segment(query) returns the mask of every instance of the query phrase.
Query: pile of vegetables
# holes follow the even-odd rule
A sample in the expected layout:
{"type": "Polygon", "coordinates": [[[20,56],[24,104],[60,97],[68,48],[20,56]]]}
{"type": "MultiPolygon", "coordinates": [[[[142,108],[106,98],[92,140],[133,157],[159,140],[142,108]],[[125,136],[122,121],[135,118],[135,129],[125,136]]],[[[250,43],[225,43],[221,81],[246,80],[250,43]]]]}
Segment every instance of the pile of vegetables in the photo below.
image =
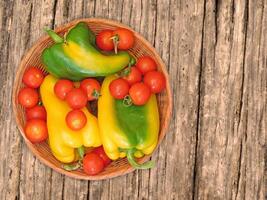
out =
{"type": "Polygon", "coordinates": [[[62,167],[66,170],[76,170],[81,168],[89,175],[94,175],[99,173],[114,160],[125,157],[135,169],[149,169],[155,164],[151,161],[140,164],[135,159],[152,153],[158,143],[159,123],[159,116],[156,95],[164,90],[166,86],[166,80],[162,72],[157,71],[157,63],[149,56],[143,56],[135,59],[127,50],[133,47],[135,39],[134,34],[127,29],[119,28],[115,30],[103,30],[95,36],[85,23],[80,22],[67,33],[63,38],[51,30],[46,31],[55,43],[42,52],[42,61],[48,74],[35,67],[30,67],[24,72],[23,79],[24,86],[18,94],[18,102],[25,108],[26,120],[24,129],[26,137],[33,143],[39,143],[47,140],[52,152],[56,159],[63,163],[62,167]],[[92,114],[90,105],[97,100],[97,115],[92,114]]]}

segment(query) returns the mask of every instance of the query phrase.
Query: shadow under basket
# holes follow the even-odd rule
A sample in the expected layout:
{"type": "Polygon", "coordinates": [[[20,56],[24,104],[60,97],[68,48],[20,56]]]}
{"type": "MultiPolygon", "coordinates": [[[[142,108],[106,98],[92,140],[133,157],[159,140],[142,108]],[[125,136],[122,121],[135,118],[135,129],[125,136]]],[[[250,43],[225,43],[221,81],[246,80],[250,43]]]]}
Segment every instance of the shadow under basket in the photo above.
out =
{"type": "MultiPolygon", "coordinates": [[[[111,178],[123,175],[134,170],[129,164],[126,158],[114,161],[99,174],[92,176],[85,174],[82,170],[72,171],[67,171],[62,168],[62,163],[57,160],[52,154],[48,144],[45,142],[37,144],[32,144],[26,137],[24,133],[25,117],[25,112],[24,108],[18,104],[17,96],[20,89],[25,86],[22,82],[22,78],[25,70],[29,67],[34,66],[39,68],[45,71],[41,61],[41,52],[47,47],[52,45],[53,41],[47,36],[42,36],[24,56],[16,73],[12,96],[12,103],[14,116],[20,132],[29,148],[37,158],[38,158],[46,165],[58,172],[74,178],[89,180],[98,180],[111,178]]],[[[90,28],[96,34],[102,30],[107,29],[125,28],[130,30],[134,33],[135,39],[134,47],[129,50],[132,55],[137,58],[144,55],[149,55],[157,62],[158,70],[163,72],[167,81],[166,90],[157,96],[160,119],[159,145],[167,132],[168,127],[170,120],[172,105],[172,97],[169,82],[169,78],[164,64],[154,48],[140,35],[130,28],[120,23],[114,21],[103,19],[91,19],[82,19],[76,20],[62,26],[58,27],[55,31],[62,36],[71,28],[81,21],[85,22],[90,28]]],[[[140,163],[145,162],[150,159],[151,155],[149,155],[136,160],[140,163]]]]}

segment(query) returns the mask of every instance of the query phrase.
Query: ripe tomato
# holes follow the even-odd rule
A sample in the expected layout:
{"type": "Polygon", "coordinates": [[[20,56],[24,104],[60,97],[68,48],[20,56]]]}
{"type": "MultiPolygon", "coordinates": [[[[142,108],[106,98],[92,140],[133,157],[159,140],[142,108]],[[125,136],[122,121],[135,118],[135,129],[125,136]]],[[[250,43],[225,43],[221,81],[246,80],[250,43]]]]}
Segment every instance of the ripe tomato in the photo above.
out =
{"type": "Polygon", "coordinates": [[[25,134],[26,136],[31,142],[36,143],[41,142],[47,139],[48,137],[48,132],[46,122],[44,120],[36,119],[32,119],[28,121],[27,120],[25,127],[25,134]]]}
{"type": "Polygon", "coordinates": [[[28,87],[26,87],[21,89],[18,95],[18,100],[20,104],[26,108],[30,108],[34,106],[38,103],[39,96],[36,90],[28,87]]]}
{"type": "Polygon", "coordinates": [[[111,159],[107,156],[103,148],[103,146],[101,146],[96,148],[92,151],[95,153],[103,160],[104,164],[104,166],[106,166],[110,164],[111,163],[111,159]]]}
{"type": "Polygon", "coordinates": [[[99,95],[100,91],[100,85],[98,81],[94,79],[90,78],[86,79],[85,79],[82,81],[80,86],[83,91],[87,94],[88,101],[91,101],[97,99],[99,95]]]}
{"type": "Polygon", "coordinates": [[[102,159],[96,153],[92,152],[91,152],[87,154],[86,155],[83,159],[83,170],[89,175],[94,175],[100,173],[104,168],[104,163],[102,159]]]}
{"type": "Polygon", "coordinates": [[[133,46],[134,42],[134,36],[132,32],[133,31],[131,31],[127,29],[121,28],[119,28],[113,32],[113,35],[118,36],[118,49],[122,50],[126,50],[131,48],[133,46]]]}
{"type": "Polygon", "coordinates": [[[146,104],[150,97],[151,93],[149,86],[143,83],[136,83],[130,88],[129,93],[133,103],[136,105],[142,105],[146,104]]]}
{"type": "Polygon", "coordinates": [[[22,79],[23,83],[29,87],[34,88],[38,88],[41,84],[44,78],[44,76],[41,70],[35,67],[31,67],[29,68],[25,71],[22,79]]]}
{"type": "Polygon", "coordinates": [[[114,80],[110,83],[109,88],[110,92],[113,97],[117,99],[122,99],[128,94],[129,90],[129,85],[126,80],[122,79],[123,78],[119,78],[114,80]]]}
{"type": "Polygon", "coordinates": [[[142,78],[142,75],[140,71],[135,67],[131,67],[130,69],[130,73],[122,78],[128,81],[127,82],[131,85],[132,85],[137,82],[141,82],[142,78]]]}
{"type": "Polygon", "coordinates": [[[54,87],[54,92],[58,98],[62,99],[63,101],[66,97],[67,93],[71,91],[74,87],[74,85],[72,81],[65,79],[61,79],[57,81],[54,87]]]}
{"type": "Polygon", "coordinates": [[[87,101],[87,97],[85,93],[82,89],[78,88],[73,88],[68,94],[67,92],[66,100],[70,107],[74,109],[79,109],[85,106],[86,106],[87,101]]]}
{"type": "Polygon", "coordinates": [[[47,121],[46,120],[46,111],[44,107],[45,106],[41,106],[37,105],[31,108],[26,109],[26,119],[28,120],[35,119],[39,119],[47,121]]]}
{"type": "Polygon", "coordinates": [[[99,48],[103,50],[109,51],[114,49],[114,44],[112,39],[113,35],[113,31],[109,30],[104,30],[100,32],[96,37],[96,43],[99,48]]]}
{"type": "Polygon", "coordinates": [[[155,59],[153,59],[149,56],[142,56],[144,57],[140,57],[137,61],[136,65],[139,70],[140,70],[142,74],[144,74],[150,71],[153,71],[157,69],[157,66],[154,60],[155,59]]]}
{"type": "Polygon", "coordinates": [[[166,86],[166,82],[165,77],[162,72],[156,71],[151,71],[147,73],[146,73],[144,77],[144,83],[148,85],[153,93],[160,93],[166,86]]]}
{"type": "Polygon", "coordinates": [[[87,121],[87,119],[84,113],[82,112],[84,111],[78,110],[73,110],[71,111],[67,114],[67,115],[65,119],[67,124],[69,128],[76,131],[81,129],[86,125],[87,121]]]}

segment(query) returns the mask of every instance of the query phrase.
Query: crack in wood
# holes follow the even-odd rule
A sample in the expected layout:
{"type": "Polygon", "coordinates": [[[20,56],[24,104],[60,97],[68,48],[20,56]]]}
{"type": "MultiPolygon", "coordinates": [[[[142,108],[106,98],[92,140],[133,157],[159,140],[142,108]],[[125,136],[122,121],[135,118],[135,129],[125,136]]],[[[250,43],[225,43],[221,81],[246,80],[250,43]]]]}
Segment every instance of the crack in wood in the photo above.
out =
{"type": "Polygon", "coordinates": [[[26,36],[25,42],[24,46],[27,48],[28,48],[30,40],[31,33],[30,35],[31,31],[31,24],[32,18],[33,4],[31,3],[30,7],[30,11],[28,17],[27,15],[27,20],[28,28],[27,28],[29,31],[27,35],[26,36]]]}
{"type": "Polygon", "coordinates": [[[54,3],[52,13],[53,13],[52,18],[52,28],[55,29],[55,22],[56,12],[58,0],[54,0],[54,3]]]}
{"type": "Polygon", "coordinates": [[[249,6],[248,0],[247,0],[245,6],[245,14],[244,18],[245,20],[244,25],[244,29],[243,29],[245,34],[244,43],[243,60],[242,67],[242,71],[241,88],[241,92],[240,101],[238,117],[239,121],[238,122],[238,130],[241,123],[241,115],[243,107],[243,101],[244,87],[245,71],[245,65],[246,51],[247,35],[247,28],[248,24],[249,10],[248,6],[249,6]]]}
{"type": "Polygon", "coordinates": [[[196,134],[194,156],[195,156],[194,160],[193,171],[192,192],[192,200],[197,199],[197,162],[198,148],[200,136],[199,130],[200,128],[201,102],[201,94],[202,72],[203,62],[204,42],[205,28],[206,8],[206,1],[202,1],[204,2],[203,8],[204,8],[203,12],[202,29],[200,55],[199,64],[199,68],[198,87],[198,98],[197,109],[196,128],[196,134]]]}
{"type": "MultiPolygon", "coordinates": [[[[158,18],[156,13],[154,23],[155,24],[154,27],[153,42],[153,43],[154,48],[156,44],[156,40],[157,28],[157,22],[158,18]]],[[[155,5],[156,8],[155,9],[157,14],[157,8],[158,10],[157,5],[157,0],[156,1],[156,7],[155,5]]]]}
{"type": "Polygon", "coordinates": [[[61,200],[65,200],[64,199],[65,195],[64,197],[65,187],[65,177],[63,177],[62,190],[61,200]]]}
{"type": "MultiPolygon", "coordinates": [[[[215,42],[214,46],[215,44],[215,50],[217,45],[218,31],[218,14],[220,7],[219,8],[220,4],[220,0],[215,0],[214,15],[215,15],[214,20],[215,24],[214,22],[215,26],[215,42]]],[[[214,57],[215,59],[215,56],[214,57]]]]}
{"type": "MultiPolygon", "coordinates": [[[[172,26],[171,10],[171,0],[169,0],[168,17],[169,16],[168,20],[172,26]]],[[[170,53],[168,55],[168,62],[166,66],[167,70],[168,72],[169,70],[171,61],[170,63],[170,53]]],[[[172,27],[173,26],[169,27],[169,29],[168,33],[170,41],[171,41],[172,33],[172,27]]],[[[171,43],[168,44],[169,48],[168,47],[169,51],[170,52],[171,52],[171,43]]]]}

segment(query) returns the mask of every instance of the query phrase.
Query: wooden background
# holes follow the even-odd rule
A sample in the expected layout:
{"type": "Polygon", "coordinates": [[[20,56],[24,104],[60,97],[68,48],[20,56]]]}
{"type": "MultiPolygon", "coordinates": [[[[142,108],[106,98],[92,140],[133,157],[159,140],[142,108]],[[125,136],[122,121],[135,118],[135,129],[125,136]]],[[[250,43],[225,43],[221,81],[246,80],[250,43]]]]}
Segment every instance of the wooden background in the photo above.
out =
{"type": "Polygon", "coordinates": [[[5,0],[0,0],[0,7],[0,85],[0,159],[0,200],[25,199],[72,199],[115,199],[186,199],[240,199],[257,200],[266,198],[266,173],[267,91],[267,0],[118,0],[5,0]],[[114,19],[127,24],[140,33],[153,44],[168,67],[173,92],[174,108],[169,132],[158,150],[154,153],[153,158],[158,166],[151,170],[137,171],[125,176],[103,181],[83,181],[71,179],[53,171],[39,162],[27,148],[18,131],[11,110],[11,90],[16,70],[23,55],[39,37],[43,35],[43,27],[56,27],[67,22],[82,17],[97,17],[114,19]]]}

